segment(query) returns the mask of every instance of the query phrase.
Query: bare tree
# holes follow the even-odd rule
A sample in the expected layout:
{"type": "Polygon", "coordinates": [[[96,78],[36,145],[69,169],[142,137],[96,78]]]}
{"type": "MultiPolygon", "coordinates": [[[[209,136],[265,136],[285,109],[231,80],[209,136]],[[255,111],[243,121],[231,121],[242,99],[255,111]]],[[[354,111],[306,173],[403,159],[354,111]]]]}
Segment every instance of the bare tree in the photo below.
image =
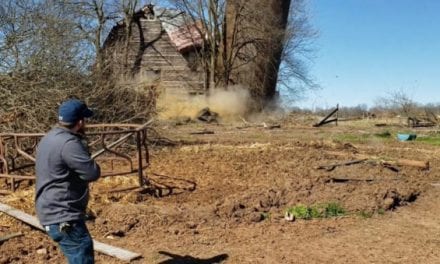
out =
{"type": "Polygon", "coordinates": [[[292,87],[292,78],[300,81],[304,86],[311,87],[315,85],[309,75],[303,57],[312,51],[309,49],[310,41],[315,35],[308,22],[308,18],[303,0],[263,1],[235,0],[171,0],[175,7],[188,13],[192,24],[201,21],[199,31],[205,38],[205,49],[201,50],[200,58],[210,81],[209,87],[227,87],[231,84],[242,84],[248,87],[253,95],[263,101],[269,101],[275,96],[277,84],[292,87]]]}
{"type": "Polygon", "coordinates": [[[87,100],[91,104],[99,107],[98,121],[105,122],[130,120],[135,121],[146,119],[151,109],[148,94],[141,94],[131,87],[118,87],[117,81],[101,74],[93,76],[90,71],[94,68],[99,68],[103,65],[99,58],[95,65],[95,54],[99,57],[102,47],[102,38],[106,33],[106,28],[111,20],[122,18],[122,13],[116,4],[110,5],[110,1],[93,0],[89,1],[71,0],[9,0],[0,2],[0,120],[1,130],[26,131],[44,131],[55,122],[57,103],[72,96],[87,100]]]}
{"type": "Polygon", "coordinates": [[[390,109],[395,109],[399,112],[398,113],[406,117],[411,117],[417,114],[418,110],[418,106],[417,104],[404,90],[400,89],[395,91],[390,92],[388,96],[383,98],[379,98],[377,102],[382,102],[382,104],[386,106],[390,109]]]}
{"type": "Polygon", "coordinates": [[[33,130],[42,129],[43,125],[54,121],[47,112],[56,110],[56,103],[67,96],[75,93],[86,86],[83,77],[83,73],[91,63],[92,55],[84,47],[84,42],[77,38],[78,29],[63,5],[56,1],[43,1],[19,0],[2,2],[1,6],[5,13],[1,16],[0,31],[0,72],[1,76],[0,81],[0,116],[12,115],[14,123],[9,127],[14,130],[28,129],[33,130]]]}
{"type": "Polygon", "coordinates": [[[313,60],[314,49],[313,48],[313,42],[319,34],[316,31],[309,22],[309,17],[304,0],[293,0],[290,8],[290,12],[286,32],[284,39],[284,45],[280,70],[278,76],[278,84],[284,87],[292,94],[299,95],[303,90],[317,88],[318,86],[310,75],[307,67],[308,63],[313,60]]]}

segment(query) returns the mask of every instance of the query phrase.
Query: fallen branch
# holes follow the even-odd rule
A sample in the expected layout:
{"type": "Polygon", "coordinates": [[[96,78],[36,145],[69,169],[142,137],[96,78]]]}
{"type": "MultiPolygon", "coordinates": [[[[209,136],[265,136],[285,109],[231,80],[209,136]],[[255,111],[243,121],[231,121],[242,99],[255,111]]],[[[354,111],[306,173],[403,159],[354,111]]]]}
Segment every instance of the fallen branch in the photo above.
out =
{"type": "MultiPolygon", "coordinates": [[[[141,257],[141,255],[137,253],[131,252],[121,248],[116,247],[93,240],[94,246],[94,250],[101,253],[111,256],[115,257],[124,261],[130,262],[130,261],[141,257]]],[[[36,217],[2,203],[0,203],[0,211],[5,213],[32,226],[44,232],[44,228],[40,224],[36,217]]]]}
{"type": "Polygon", "coordinates": [[[402,178],[381,179],[369,178],[371,179],[366,179],[348,178],[331,178],[326,181],[326,182],[339,183],[354,182],[365,182],[382,181],[388,181],[401,180],[402,178]]]}
{"type": "Polygon", "coordinates": [[[214,131],[205,130],[203,131],[190,132],[191,135],[199,135],[210,134],[214,134],[214,131]]]}
{"type": "Polygon", "coordinates": [[[368,160],[369,159],[360,159],[358,160],[354,160],[346,162],[333,164],[327,165],[322,165],[317,167],[317,169],[324,169],[328,171],[332,171],[333,170],[337,167],[342,166],[348,166],[350,165],[362,163],[368,160]]]}
{"type": "MultiPolygon", "coordinates": [[[[405,166],[416,167],[422,169],[427,170],[431,167],[429,161],[420,161],[416,160],[404,159],[386,160],[376,156],[370,156],[362,154],[351,154],[353,155],[358,159],[366,159],[373,162],[377,162],[382,165],[385,166],[405,166]]],[[[342,156],[346,157],[348,155],[345,153],[330,151],[328,151],[327,154],[338,156],[342,156]]]]}
{"type": "Polygon", "coordinates": [[[335,109],[331,112],[319,122],[313,125],[315,127],[319,127],[326,124],[333,122],[336,122],[336,126],[338,121],[338,117],[337,113],[339,109],[339,105],[337,105],[335,109]],[[336,118],[330,119],[329,118],[334,115],[335,114],[336,114],[336,118]]]}
{"type": "Polygon", "coordinates": [[[23,233],[19,232],[15,232],[17,233],[13,233],[0,237],[0,243],[1,243],[10,239],[17,237],[23,236],[23,233]]]}

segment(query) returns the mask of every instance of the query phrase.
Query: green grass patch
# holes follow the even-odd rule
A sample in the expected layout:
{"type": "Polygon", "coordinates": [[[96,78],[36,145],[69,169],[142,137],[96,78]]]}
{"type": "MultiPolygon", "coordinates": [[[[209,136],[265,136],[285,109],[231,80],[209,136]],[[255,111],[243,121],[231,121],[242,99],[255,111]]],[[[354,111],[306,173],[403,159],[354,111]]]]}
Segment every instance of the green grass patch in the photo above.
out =
{"type": "Polygon", "coordinates": [[[370,134],[341,134],[336,136],[335,139],[336,140],[344,142],[361,143],[366,143],[373,140],[378,140],[383,141],[388,140],[392,138],[392,133],[388,131],[378,132],[380,133],[370,134]]]}
{"type": "Polygon", "coordinates": [[[287,213],[288,213],[294,217],[296,219],[311,219],[310,208],[304,205],[300,204],[295,206],[294,206],[287,209],[287,213]]]}
{"type": "Polygon", "coordinates": [[[324,208],[326,210],[324,211],[325,217],[333,217],[342,216],[346,214],[345,210],[340,204],[335,202],[331,202],[331,203],[326,204],[324,208]]]}
{"type": "Polygon", "coordinates": [[[375,137],[382,138],[391,138],[392,134],[388,131],[384,131],[379,133],[374,134],[375,137]]]}
{"type": "Polygon", "coordinates": [[[417,137],[416,140],[417,142],[421,142],[426,144],[438,146],[440,145],[440,135],[439,133],[435,133],[430,135],[417,137]]]}
{"type": "Polygon", "coordinates": [[[341,216],[345,215],[346,213],[345,209],[338,203],[334,202],[319,204],[308,206],[300,204],[294,206],[287,209],[286,212],[292,216],[296,219],[305,219],[305,220],[321,218],[327,218],[341,216]]]}

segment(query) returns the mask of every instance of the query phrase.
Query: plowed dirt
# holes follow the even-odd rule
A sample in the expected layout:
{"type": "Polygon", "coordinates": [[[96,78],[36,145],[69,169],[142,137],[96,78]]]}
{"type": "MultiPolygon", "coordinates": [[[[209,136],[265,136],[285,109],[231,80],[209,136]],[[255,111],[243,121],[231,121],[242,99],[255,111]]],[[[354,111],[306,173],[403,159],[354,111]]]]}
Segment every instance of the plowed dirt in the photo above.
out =
{"type": "MultiPolygon", "coordinates": [[[[280,128],[268,129],[262,126],[243,127],[238,124],[217,125],[189,124],[178,126],[168,123],[158,124],[161,134],[179,143],[175,146],[155,146],[151,148],[151,165],[147,173],[152,182],[174,187],[172,194],[164,190],[162,197],[156,197],[146,192],[134,191],[107,193],[112,188],[136,185],[136,176],[100,180],[92,185],[90,209],[95,218],[87,223],[94,239],[140,253],[144,256],[135,263],[440,263],[440,188],[432,184],[440,180],[440,152],[436,147],[418,142],[398,142],[393,137],[384,139],[363,136],[382,132],[371,123],[361,127],[355,124],[330,125],[320,128],[294,125],[293,120],[284,120],[280,128]],[[285,221],[284,215],[287,208],[300,204],[309,205],[330,203],[334,202],[342,206],[346,212],[344,216],[307,220],[285,221]],[[430,161],[430,170],[404,166],[391,168],[380,164],[380,160],[394,160],[399,158],[430,161]],[[373,157],[365,162],[327,170],[316,167],[355,160],[359,154],[373,157]],[[362,136],[360,141],[344,140],[346,134],[362,136]],[[213,130],[214,134],[191,134],[193,131],[213,130]]],[[[53,242],[44,234],[4,214],[0,214],[0,236],[19,231],[23,232],[24,236],[3,242],[0,247],[0,263],[64,263],[64,258],[53,242]]],[[[35,214],[33,206],[33,187],[24,185],[14,194],[0,196],[1,201],[31,214],[35,214]]],[[[123,263],[119,260],[101,254],[96,254],[96,263],[123,263]]]]}

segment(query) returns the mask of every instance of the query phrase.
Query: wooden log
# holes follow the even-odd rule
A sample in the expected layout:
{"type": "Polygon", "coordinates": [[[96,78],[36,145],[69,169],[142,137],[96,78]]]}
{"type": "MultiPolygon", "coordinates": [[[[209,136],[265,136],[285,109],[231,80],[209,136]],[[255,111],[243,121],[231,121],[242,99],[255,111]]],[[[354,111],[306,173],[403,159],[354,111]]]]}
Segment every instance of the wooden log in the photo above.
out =
{"type": "MultiPolygon", "coordinates": [[[[141,257],[141,255],[137,253],[131,252],[121,248],[116,247],[93,240],[94,246],[94,250],[101,253],[121,259],[121,260],[129,262],[133,260],[141,257]]],[[[44,231],[44,229],[39,222],[37,218],[24,212],[2,203],[0,203],[0,211],[9,215],[30,225],[40,230],[44,231]]]]}
{"type": "Polygon", "coordinates": [[[405,159],[399,159],[395,161],[385,161],[385,160],[381,162],[382,164],[387,165],[408,166],[415,167],[417,167],[423,169],[429,169],[430,166],[429,161],[421,161],[405,159]]]}

